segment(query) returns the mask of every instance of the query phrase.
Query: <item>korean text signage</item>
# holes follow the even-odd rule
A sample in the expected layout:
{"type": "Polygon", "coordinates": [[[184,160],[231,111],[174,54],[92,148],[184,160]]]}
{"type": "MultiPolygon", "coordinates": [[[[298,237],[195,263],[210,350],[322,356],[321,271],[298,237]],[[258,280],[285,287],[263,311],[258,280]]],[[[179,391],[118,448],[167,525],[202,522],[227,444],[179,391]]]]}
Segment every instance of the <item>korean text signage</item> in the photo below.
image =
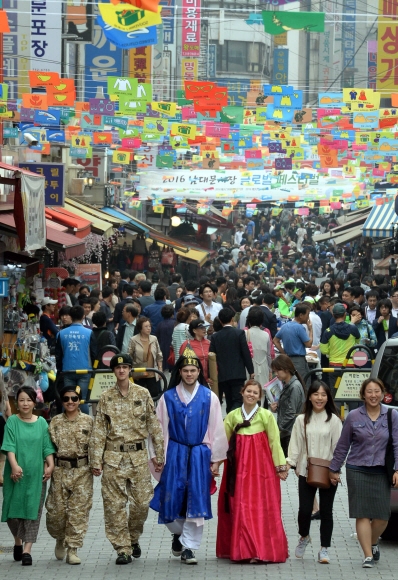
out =
{"type": "Polygon", "coordinates": [[[200,32],[201,0],[182,0],[182,56],[195,57],[200,57],[200,32]]]}
{"type": "Polygon", "coordinates": [[[198,59],[194,58],[181,58],[181,75],[183,80],[188,81],[193,81],[198,79],[198,59]]]}
{"type": "Polygon", "coordinates": [[[163,24],[163,43],[166,45],[170,44],[174,44],[175,20],[175,0],[160,0],[159,5],[163,8],[161,13],[163,24]]]}
{"type": "Polygon", "coordinates": [[[24,163],[20,165],[20,168],[44,176],[45,182],[45,206],[64,206],[64,165],[56,163],[24,163]]]}
{"type": "Polygon", "coordinates": [[[62,44],[62,18],[54,18],[54,14],[62,14],[62,4],[61,0],[31,0],[30,41],[31,70],[49,71],[61,73],[61,68],[62,54],[61,50],[62,44]]]}
{"type": "Polygon", "coordinates": [[[377,41],[372,40],[367,42],[368,48],[368,88],[372,89],[376,89],[377,61],[377,41]]]}
{"type": "MultiPolygon", "coordinates": [[[[356,24],[356,0],[344,0],[343,5],[344,20],[343,25],[343,65],[344,69],[353,69],[355,65],[355,46],[356,24]]],[[[344,86],[354,86],[354,77],[352,73],[344,77],[344,86]]]]}
{"type": "Polygon", "coordinates": [[[378,12],[379,16],[378,18],[377,63],[376,88],[380,91],[387,92],[396,91],[398,87],[398,49],[397,45],[398,31],[398,0],[379,0],[378,12]]]}
{"type": "Polygon", "coordinates": [[[274,50],[274,60],[272,80],[272,84],[288,84],[288,65],[289,49],[284,49],[278,48],[274,50]]]}

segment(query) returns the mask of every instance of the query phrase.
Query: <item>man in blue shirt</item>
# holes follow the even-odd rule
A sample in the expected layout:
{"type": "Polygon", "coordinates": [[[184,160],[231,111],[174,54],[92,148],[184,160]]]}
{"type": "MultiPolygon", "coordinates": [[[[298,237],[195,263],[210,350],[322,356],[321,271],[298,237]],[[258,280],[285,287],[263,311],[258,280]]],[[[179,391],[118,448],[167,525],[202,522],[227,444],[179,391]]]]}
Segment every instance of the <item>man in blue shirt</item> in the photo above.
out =
{"type": "Polygon", "coordinates": [[[151,332],[154,336],[157,326],[163,319],[161,311],[166,301],[166,289],[162,287],[157,287],[155,291],[154,296],[155,302],[145,307],[143,311],[142,310],[142,315],[150,319],[151,323],[151,332]]]}
{"type": "Polygon", "coordinates": [[[255,224],[253,220],[247,219],[246,223],[246,227],[245,231],[248,242],[251,242],[253,239],[255,227],[255,224]]]}
{"type": "MultiPolygon", "coordinates": [[[[55,348],[55,352],[57,372],[83,370],[92,371],[92,361],[96,360],[97,356],[96,340],[91,329],[87,328],[82,325],[82,321],[84,316],[84,310],[82,306],[77,305],[71,308],[70,313],[72,320],[72,324],[58,333],[55,348]]],[[[64,387],[69,386],[73,387],[80,386],[83,400],[86,400],[90,378],[90,373],[84,374],[71,373],[64,376],[64,387]]],[[[88,414],[89,411],[87,403],[80,406],[83,413],[88,414]]]]}
{"type": "Polygon", "coordinates": [[[309,368],[306,359],[306,348],[312,347],[313,337],[313,331],[312,324],[309,318],[310,308],[309,304],[298,304],[295,309],[295,315],[294,320],[283,325],[274,338],[273,341],[278,350],[282,354],[287,354],[291,359],[296,369],[303,379],[309,371],[309,368]],[[303,326],[306,323],[308,330],[308,335],[303,326]],[[281,340],[284,343],[282,348],[281,340]]]}

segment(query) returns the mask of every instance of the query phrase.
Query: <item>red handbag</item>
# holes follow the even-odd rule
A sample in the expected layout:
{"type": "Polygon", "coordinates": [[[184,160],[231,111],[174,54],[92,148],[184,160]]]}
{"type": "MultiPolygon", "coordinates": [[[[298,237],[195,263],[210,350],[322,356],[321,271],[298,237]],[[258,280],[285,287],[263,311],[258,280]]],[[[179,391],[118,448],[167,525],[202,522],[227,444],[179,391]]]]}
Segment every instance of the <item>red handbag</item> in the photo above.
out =
{"type": "Polygon", "coordinates": [[[169,355],[167,360],[167,364],[171,367],[175,365],[175,354],[172,345],[170,345],[170,350],[169,355]]]}

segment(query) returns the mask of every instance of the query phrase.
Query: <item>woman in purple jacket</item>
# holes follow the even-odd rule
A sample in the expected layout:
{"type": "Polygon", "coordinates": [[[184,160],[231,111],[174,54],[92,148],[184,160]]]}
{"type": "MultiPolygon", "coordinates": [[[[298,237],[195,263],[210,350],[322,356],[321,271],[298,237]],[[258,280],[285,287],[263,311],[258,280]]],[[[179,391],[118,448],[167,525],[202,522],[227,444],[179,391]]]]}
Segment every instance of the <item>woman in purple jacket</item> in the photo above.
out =
{"type": "MultiPolygon", "coordinates": [[[[344,424],[341,436],[336,446],[330,468],[331,484],[336,485],[340,480],[340,470],[348,454],[346,469],[350,518],[355,518],[357,535],[364,553],[363,568],[372,568],[380,558],[378,539],[387,526],[390,515],[390,486],[398,487],[398,471],[394,473],[392,482],[388,479],[385,467],[385,456],[389,437],[388,422],[388,407],[381,404],[386,391],[382,381],[376,378],[369,378],[363,382],[360,391],[360,397],[364,401],[364,405],[350,412],[344,424]]],[[[392,410],[391,420],[395,465],[398,466],[398,414],[396,410],[392,410]]]]}

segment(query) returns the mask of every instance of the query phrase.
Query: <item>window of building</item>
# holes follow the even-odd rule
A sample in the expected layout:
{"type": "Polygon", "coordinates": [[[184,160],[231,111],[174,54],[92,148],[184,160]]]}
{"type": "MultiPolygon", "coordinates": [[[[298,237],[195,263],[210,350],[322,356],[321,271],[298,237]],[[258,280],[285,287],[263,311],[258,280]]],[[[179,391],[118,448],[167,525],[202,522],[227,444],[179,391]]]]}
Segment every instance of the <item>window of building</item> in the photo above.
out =
{"type": "Polygon", "coordinates": [[[256,43],[240,41],[234,41],[228,40],[222,45],[217,45],[217,72],[248,73],[261,73],[264,65],[264,60],[266,48],[262,43],[256,43]]]}

